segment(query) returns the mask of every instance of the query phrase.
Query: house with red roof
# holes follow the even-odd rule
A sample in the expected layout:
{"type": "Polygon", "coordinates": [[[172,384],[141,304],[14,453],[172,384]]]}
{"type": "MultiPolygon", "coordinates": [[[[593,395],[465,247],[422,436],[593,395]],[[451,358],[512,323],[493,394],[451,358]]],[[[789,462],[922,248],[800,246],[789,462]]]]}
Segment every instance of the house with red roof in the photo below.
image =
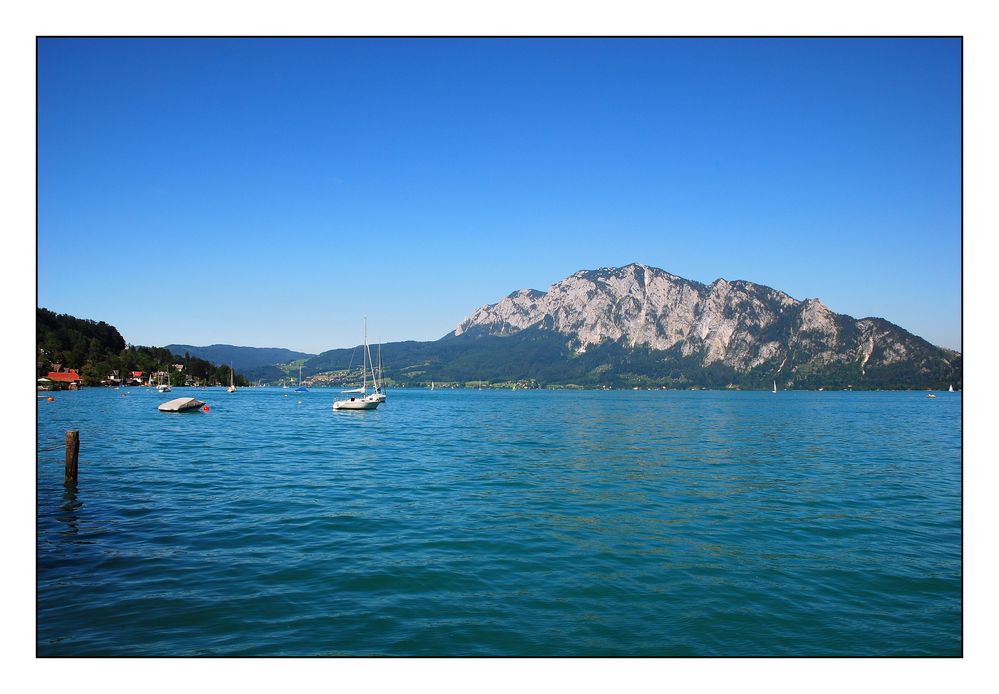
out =
{"type": "Polygon", "coordinates": [[[48,372],[47,377],[56,387],[65,387],[72,390],[78,389],[82,383],[82,379],[75,369],[69,369],[65,371],[52,371],[48,372]]]}

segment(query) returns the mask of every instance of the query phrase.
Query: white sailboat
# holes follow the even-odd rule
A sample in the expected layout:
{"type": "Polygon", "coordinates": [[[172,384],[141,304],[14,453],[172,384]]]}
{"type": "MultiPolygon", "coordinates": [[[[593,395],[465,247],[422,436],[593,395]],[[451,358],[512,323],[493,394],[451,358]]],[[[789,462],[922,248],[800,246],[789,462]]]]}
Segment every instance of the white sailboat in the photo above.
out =
{"type": "Polygon", "coordinates": [[[230,383],[227,389],[227,393],[232,393],[236,391],[236,386],[234,385],[233,368],[231,363],[230,365],[230,383]]]}
{"type": "Polygon", "coordinates": [[[370,353],[367,342],[366,316],[364,322],[364,344],[362,354],[362,387],[354,389],[343,390],[342,393],[351,395],[347,398],[335,400],[332,406],[334,410],[373,410],[382,402],[384,398],[379,399],[377,382],[374,377],[374,369],[371,363],[370,353]],[[371,364],[373,384],[375,383],[376,392],[370,395],[366,394],[367,386],[367,369],[371,364]]]}
{"type": "Polygon", "coordinates": [[[775,395],[778,391],[777,390],[776,381],[774,380],[773,385],[773,389],[772,391],[775,395]]]}
{"type": "Polygon", "coordinates": [[[955,392],[952,383],[949,387],[948,392],[955,392]]]}

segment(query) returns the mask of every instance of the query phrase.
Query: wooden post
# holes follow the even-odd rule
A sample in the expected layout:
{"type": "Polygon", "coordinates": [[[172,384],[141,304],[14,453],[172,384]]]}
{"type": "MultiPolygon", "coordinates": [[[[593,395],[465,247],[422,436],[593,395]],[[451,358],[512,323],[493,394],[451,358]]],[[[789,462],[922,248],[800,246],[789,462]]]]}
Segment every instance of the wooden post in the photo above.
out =
{"type": "Polygon", "coordinates": [[[78,459],[80,442],[79,441],[79,430],[69,430],[66,432],[65,447],[65,482],[76,484],[78,476],[78,459]]]}

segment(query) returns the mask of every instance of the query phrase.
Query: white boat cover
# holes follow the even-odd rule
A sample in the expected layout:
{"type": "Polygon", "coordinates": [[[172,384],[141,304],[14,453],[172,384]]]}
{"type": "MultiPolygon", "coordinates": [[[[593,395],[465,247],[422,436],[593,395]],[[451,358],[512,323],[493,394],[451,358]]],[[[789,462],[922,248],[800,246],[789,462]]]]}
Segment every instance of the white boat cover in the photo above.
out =
{"type": "Polygon", "coordinates": [[[194,398],[188,397],[181,397],[163,403],[158,406],[158,411],[171,412],[179,412],[202,407],[205,403],[194,398]]]}

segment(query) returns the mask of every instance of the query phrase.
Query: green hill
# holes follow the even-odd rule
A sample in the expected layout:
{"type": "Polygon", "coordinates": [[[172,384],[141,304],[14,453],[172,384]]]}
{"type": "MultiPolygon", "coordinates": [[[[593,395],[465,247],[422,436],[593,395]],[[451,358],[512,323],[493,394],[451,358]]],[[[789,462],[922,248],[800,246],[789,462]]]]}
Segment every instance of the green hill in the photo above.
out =
{"type": "MultiPolygon", "coordinates": [[[[78,318],[67,314],[59,314],[44,308],[36,308],[36,377],[45,376],[55,363],[66,369],[76,369],[81,375],[84,385],[98,385],[117,372],[121,376],[133,371],[150,372],[170,372],[173,385],[183,385],[188,376],[198,382],[229,383],[229,365],[218,367],[203,359],[181,352],[175,352],[167,348],[129,345],[115,327],[104,322],[78,318]],[[175,364],[183,365],[182,371],[176,371],[175,364]]],[[[247,381],[237,372],[234,379],[237,385],[246,385],[247,381]]]]}
{"type": "Polygon", "coordinates": [[[178,344],[170,344],[165,347],[178,355],[186,353],[219,365],[227,365],[231,363],[234,369],[241,370],[246,370],[286,363],[300,359],[308,359],[317,355],[280,348],[267,348],[247,347],[224,344],[215,344],[207,346],[197,346],[178,344]]]}

